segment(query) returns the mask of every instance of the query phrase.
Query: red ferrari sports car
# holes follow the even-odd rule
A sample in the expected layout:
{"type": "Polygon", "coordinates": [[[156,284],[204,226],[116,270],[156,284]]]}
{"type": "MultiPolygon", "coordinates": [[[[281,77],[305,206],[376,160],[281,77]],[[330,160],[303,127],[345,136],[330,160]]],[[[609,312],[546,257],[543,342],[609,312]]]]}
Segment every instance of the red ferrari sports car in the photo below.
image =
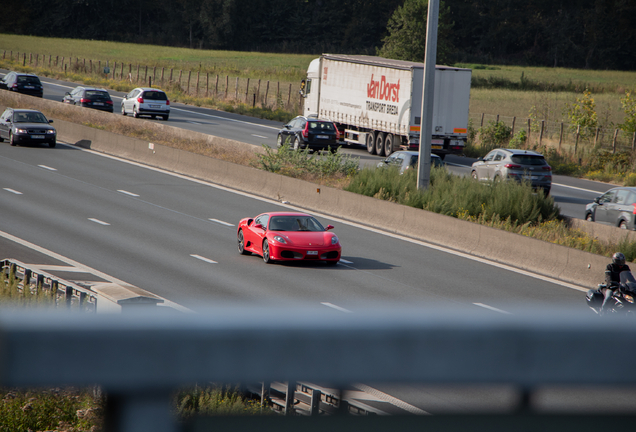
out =
{"type": "Polygon", "coordinates": [[[334,228],[331,224],[324,228],[318,220],[308,214],[288,212],[272,212],[261,214],[254,218],[246,218],[241,220],[238,225],[237,238],[239,252],[244,255],[256,254],[262,256],[265,263],[271,263],[277,261],[298,261],[302,260],[321,261],[333,266],[340,260],[341,248],[338,237],[328,231],[334,228]]]}

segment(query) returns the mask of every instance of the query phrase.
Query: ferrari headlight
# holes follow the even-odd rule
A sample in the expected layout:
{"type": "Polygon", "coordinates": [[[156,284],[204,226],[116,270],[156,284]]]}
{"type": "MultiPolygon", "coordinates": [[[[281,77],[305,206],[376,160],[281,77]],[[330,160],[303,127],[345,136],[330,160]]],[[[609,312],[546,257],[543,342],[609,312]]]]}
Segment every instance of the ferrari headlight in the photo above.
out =
{"type": "Polygon", "coordinates": [[[331,244],[333,245],[337,244],[339,240],[338,240],[337,236],[333,235],[335,236],[332,236],[331,240],[331,244]]]}
{"type": "Polygon", "coordinates": [[[284,238],[278,235],[277,235],[273,237],[274,240],[281,243],[286,244],[287,242],[284,238]]]}
{"type": "Polygon", "coordinates": [[[632,295],[628,294],[624,294],[624,297],[626,301],[633,304],[634,303],[634,299],[632,295]]]}

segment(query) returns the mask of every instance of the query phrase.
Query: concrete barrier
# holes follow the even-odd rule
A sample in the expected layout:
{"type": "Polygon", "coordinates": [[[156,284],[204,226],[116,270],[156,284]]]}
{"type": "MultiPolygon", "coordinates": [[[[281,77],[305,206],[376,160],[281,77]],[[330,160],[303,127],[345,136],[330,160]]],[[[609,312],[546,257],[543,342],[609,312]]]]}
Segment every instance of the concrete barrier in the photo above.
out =
{"type": "MultiPolygon", "coordinates": [[[[605,257],[442,215],[315,184],[193,153],[60,120],[55,120],[59,138],[80,146],[208,181],[227,187],[279,201],[285,201],[309,211],[320,212],[390,232],[470,254],[529,271],[586,287],[594,287],[602,281],[604,268],[609,259],[605,257]]],[[[157,127],[163,130],[172,126],[149,122],[148,127],[157,127]]],[[[40,104],[62,105],[54,102],[37,99],[40,104]]],[[[229,139],[224,143],[229,146],[234,145],[229,139]]],[[[236,148],[244,148],[245,144],[239,143],[236,148]]],[[[259,147],[249,146],[254,151],[259,151],[259,147]]]]}

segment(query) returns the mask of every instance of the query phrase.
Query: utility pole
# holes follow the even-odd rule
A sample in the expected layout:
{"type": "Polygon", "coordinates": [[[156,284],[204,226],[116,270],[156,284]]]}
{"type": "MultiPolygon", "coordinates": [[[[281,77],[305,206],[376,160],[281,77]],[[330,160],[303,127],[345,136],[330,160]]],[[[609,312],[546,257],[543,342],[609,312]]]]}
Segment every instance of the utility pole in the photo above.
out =
{"type": "Polygon", "coordinates": [[[423,92],[422,103],[420,137],[418,172],[418,190],[427,189],[429,185],[430,179],[431,157],[431,148],[433,113],[436,55],[438,28],[439,0],[428,0],[427,32],[424,65],[423,92]]]}

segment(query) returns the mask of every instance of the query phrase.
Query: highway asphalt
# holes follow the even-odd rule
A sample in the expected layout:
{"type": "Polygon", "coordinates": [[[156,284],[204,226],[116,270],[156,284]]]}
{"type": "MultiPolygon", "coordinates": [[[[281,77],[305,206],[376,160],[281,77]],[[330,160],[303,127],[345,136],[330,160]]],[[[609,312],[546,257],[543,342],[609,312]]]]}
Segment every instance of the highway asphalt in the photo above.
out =
{"type": "MultiPolygon", "coordinates": [[[[424,314],[431,307],[482,311],[485,315],[514,313],[521,308],[555,306],[585,308],[583,289],[439,248],[324,215],[316,215],[324,223],[334,225],[343,245],[343,259],[335,268],[318,265],[267,265],[257,256],[240,256],[236,249],[236,225],[240,218],[290,208],[281,204],[218,187],[202,182],[61,144],[55,149],[37,146],[11,147],[5,143],[0,144],[0,258],[17,257],[26,263],[55,265],[69,279],[90,284],[100,280],[120,280],[153,292],[177,308],[196,311],[211,305],[310,306],[330,308],[335,313],[355,313],[357,308],[386,304],[421,306],[424,314]],[[80,262],[82,272],[72,267],[80,262]]],[[[169,124],[261,145],[273,145],[279,124],[175,103],[169,124]]],[[[433,392],[416,387],[397,388],[391,386],[382,389],[428,412],[469,408],[478,398],[481,404],[493,407],[514,405],[515,394],[508,389],[482,389],[433,392]]],[[[602,192],[608,185],[556,177],[552,192],[559,205],[573,209],[602,192]]],[[[59,100],[72,85],[46,80],[45,96],[59,100]]],[[[466,170],[466,158],[446,158],[450,169],[466,170]]],[[[558,399],[563,403],[582,398],[579,391],[558,399]]],[[[363,150],[349,149],[372,163],[378,162],[363,150]]]]}

